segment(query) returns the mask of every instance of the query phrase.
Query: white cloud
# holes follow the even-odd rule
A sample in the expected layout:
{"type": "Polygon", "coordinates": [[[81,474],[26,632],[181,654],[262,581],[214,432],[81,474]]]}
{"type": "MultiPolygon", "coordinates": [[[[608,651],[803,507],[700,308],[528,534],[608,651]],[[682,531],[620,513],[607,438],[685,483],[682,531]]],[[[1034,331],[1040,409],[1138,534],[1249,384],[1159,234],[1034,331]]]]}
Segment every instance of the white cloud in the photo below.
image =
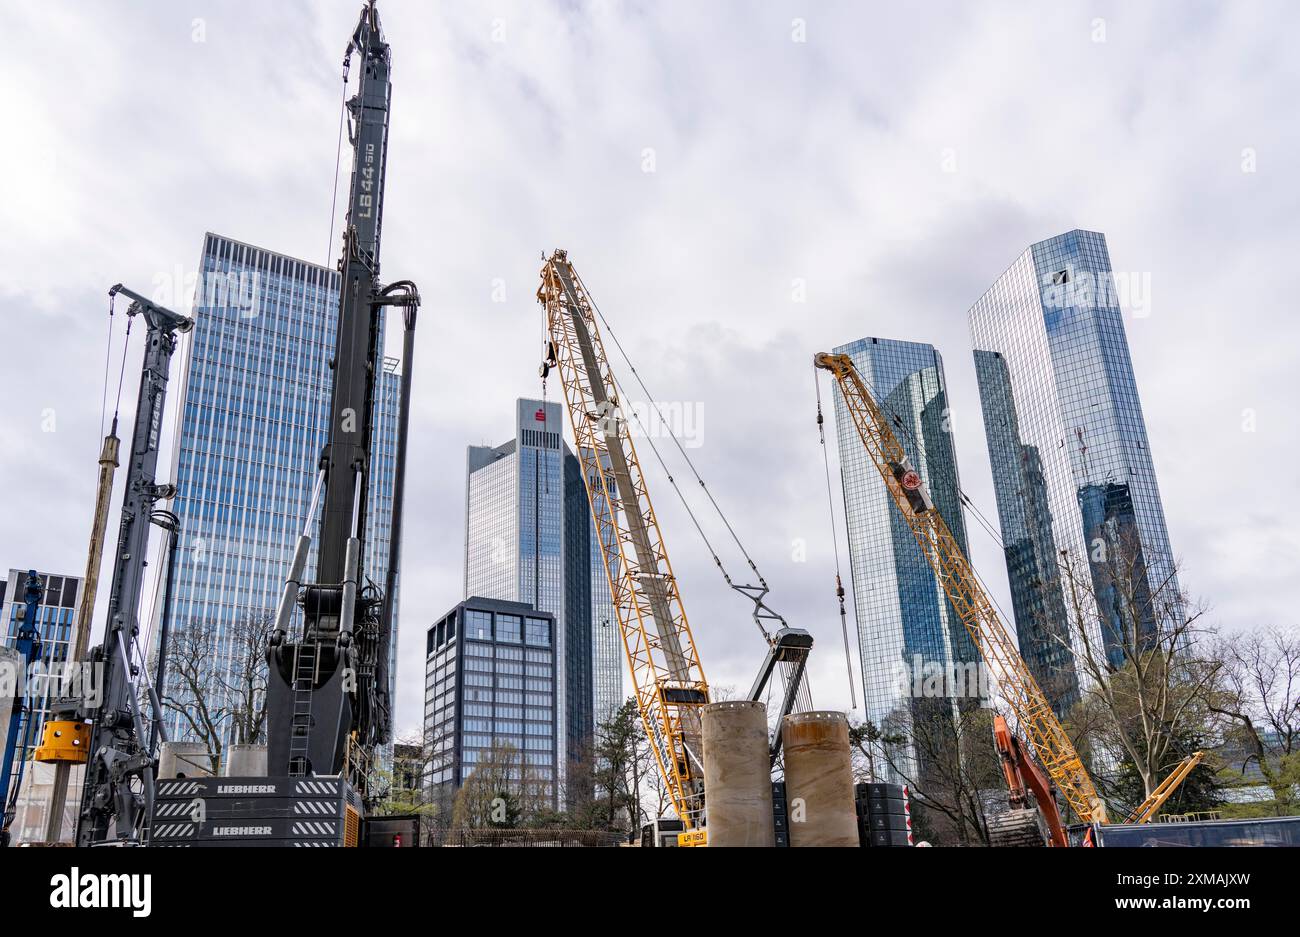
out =
{"type": "MultiPolygon", "coordinates": [[[[869,334],[933,342],[944,355],[953,396],[963,483],[990,516],[994,511],[965,318],[967,307],[1029,242],[1079,226],[1107,232],[1115,269],[1151,273],[1151,316],[1126,322],[1174,548],[1187,562],[1184,582],[1234,627],[1291,620],[1297,561],[1296,327],[1286,293],[1297,231],[1297,60],[1287,46],[1298,16],[1286,3],[1193,7],[1183,3],[886,7],[817,3],[382,3],[394,60],[394,109],[384,236],[384,276],[416,279],[426,299],[420,327],[402,611],[401,721],[419,719],[423,628],[461,597],[464,446],[508,436],[514,397],[536,394],[542,316],[533,299],[541,251],[565,246],[657,396],[703,404],[707,431],[695,458],[774,586],[773,605],[817,635],[817,703],[847,706],[809,364],[812,352],[869,334]],[[789,561],[792,538],[809,540],[808,563],[789,561]],[[807,42],[790,41],[793,18],[807,20],[807,42]],[[792,279],[806,281],[807,303],[790,302],[792,279]],[[1257,432],[1241,432],[1243,409],[1257,411],[1257,432]],[[1245,148],[1255,149],[1258,172],[1240,171],[1245,148]],[[506,281],[507,303],[491,302],[494,279],[506,281]],[[1106,19],[1106,43],[1093,42],[1095,17],[1106,19]],[[656,172],[642,172],[644,149],[653,147],[656,172]]],[[[342,49],[356,18],[356,2],[320,4],[23,4],[7,16],[8,145],[0,150],[0,303],[7,328],[0,489],[12,493],[1,527],[10,563],[81,569],[97,452],[106,288],[196,264],[205,229],[331,264],[338,244],[327,246],[342,49]],[[58,432],[40,433],[40,411],[58,411],[58,432]],[[206,42],[192,42],[193,19],[204,18],[206,42]]],[[[762,655],[743,600],[729,596],[655,469],[654,493],[710,679],[744,689],[762,655]]],[[[1006,588],[1000,555],[973,531],[975,561],[998,591],[1006,588]]]]}

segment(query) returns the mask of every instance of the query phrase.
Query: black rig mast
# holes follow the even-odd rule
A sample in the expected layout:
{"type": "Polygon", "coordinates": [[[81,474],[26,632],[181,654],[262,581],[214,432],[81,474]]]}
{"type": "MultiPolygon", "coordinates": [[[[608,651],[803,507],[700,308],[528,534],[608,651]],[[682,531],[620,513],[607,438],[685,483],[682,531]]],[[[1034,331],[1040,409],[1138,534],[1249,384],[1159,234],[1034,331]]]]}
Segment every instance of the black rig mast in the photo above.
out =
{"type": "Polygon", "coordinates": [[[345,81],[354,52],[361,58],[359,89],[347,103],[353,158],[343,250],[328,441],[320,460],[316,487],[279,604],[268,657],[268,776],[342,775],[364,792],[372,748],[389,740],[391,716],[388,669],[394,589],[398,566],[414,333],[420,295],[410,280],[380,286],[379,260],[391,90],[389,45],[384,40],[374,0],[365,5],[344,57],[345,81]],[[392,529],[387,578],[381,586],[366,578],[364,556],[375,393],[383,356],[380,328],[384,306],[400,307],[404,314],[404,353],[392,529]],[[316,583],[303,583],[317,503],[322,504],[316,583]],[[304,611],[302,633],[292,634],[295,607],[304,611]]]}

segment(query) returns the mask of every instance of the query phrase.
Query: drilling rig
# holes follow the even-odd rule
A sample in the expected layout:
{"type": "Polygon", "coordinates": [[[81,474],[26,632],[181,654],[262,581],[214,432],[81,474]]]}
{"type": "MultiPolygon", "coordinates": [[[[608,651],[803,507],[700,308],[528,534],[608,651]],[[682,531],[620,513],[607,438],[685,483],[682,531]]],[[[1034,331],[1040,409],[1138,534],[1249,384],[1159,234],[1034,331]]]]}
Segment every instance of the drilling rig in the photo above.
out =
{"type": "Polygon", "coordinates": [[[135,415],[103,643],[90,651],[89,662],[99,673],[98,687],[77,699],[61,700],[53,707],[55,718],[47,723],[37,760],[59,764],[87,764],[75,839],[79,846],[107,842],[138,843],[153,800],[155,759],[148,745],[142,697],[150,697],[153,721],[159,719],[160,705],[151,685],[140,681],[143,660],[139,646],[139,611],[154,504],[175,497],[175,486],[156,482],[156,473],[170,363],[177,346],[177,334],[190,331],[194,322],[118,284],[110,290],[110,298],[120,294],[132,300],[127,317],[142,316],[147,328],[146,347],[135,415]]]}
{"type": "Polygon", "coordinates": [[[391,57],[373,0],[364,7],[343,58],[346,83],[354,53],[361,61],[359,88],[347,104],[353,158],[341,261],[340,294],[329,413],[329,435],[317,468],[313,493],[277,608],[267,656],[269,666],[267,700],[268,761],[267,777],[160,779],[151,840],[154,844],[351,846],[359,844],[361,816],[374,797],[370,782],[375,753],[390,737],[389,660],[399,555],[415,329],[420,297],[408,279],[381,285],[379,260],[391,93],[391,57]],[[383,359],[383,316],[389,306],[403,311],[404,333],[392,523],[385,582],[368,579],[365,566],[366,512],[370,488],[372,428],[377,383],[383,359]],[[315,582],[304,582],[319,507],[320,515],[315,582]]]}
{"type": "Polygon", "coordinates": [[[362,59],[360,88],[348,104],[353,163],[340,272],[340,305],[334,357],[328,441],[320,460],[312,507],[297,545],[278,608],[271,640],[268,696],[269,774],[278,776],[347,775],[353,785],[364,791],[373,747],[388,741],[391,712],[388,671],[400,524],[413,336],[420,295],[409,280],[380,286],[379,257],[391,87],[389,46],[384,40],[375,4],[367,3],[347,50],[345,63],[355,51],[362,59]],[[364,563],[375,389],[382,358],[382,309],[389,305],[405,310],[405,364],[402,382],[398,462],[388,576],[382,587],[366,581],[364,563]],[[316,583],[303,584],[316,502],[322,503],[316,583]],[[294,613],[299,605],[304,612],[301,634],[292,638],[294,613]]]}

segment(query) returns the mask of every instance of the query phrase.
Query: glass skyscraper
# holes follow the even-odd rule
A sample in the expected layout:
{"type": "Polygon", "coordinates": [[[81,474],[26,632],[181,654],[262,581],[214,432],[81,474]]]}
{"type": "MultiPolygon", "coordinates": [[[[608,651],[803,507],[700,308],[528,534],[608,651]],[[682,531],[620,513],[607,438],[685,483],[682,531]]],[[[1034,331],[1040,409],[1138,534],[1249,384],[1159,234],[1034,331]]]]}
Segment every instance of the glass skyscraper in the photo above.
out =
{"type": "MultiPolygon", "coordinates": [[[[195,321],[179,399],[183,406],[174,462],[178,494],[172,506],[183,524],[171,604],[173,629],[200,628],[213,644],[204,677],[209,709],[227,723],[237,702],[222,698],[221,687],[240,666],[238,631],[247,626],[269,630],[298,534],[303,527],[328,430],[327,419],[332,381],[330,366],[336,336],[339,278],[337,271],[209,233],[203,245],[193,311],[195,321]]],[[[386,358],[376,385],[364,577],[382,586],[386,578],[394,482],[400,378],[396,361],[386,358]]],[[[195,734],[186,716],[173,710],[167,713],[171,738],[193,741],[195,734]]],[[[396,673],[397,619],[394,615],[390,682],[396,673]]],[[[314,541],[305,582],[316,574],[314,541]]],[[[220,730],[226,744],[239,740],[220,730]]]]}
{"type": "Polygon", "coordinates": [[[1061,715],[1080,699],[1081,674],[1074,662],[1081,650],[1080,615],[1091,641],[1118,665],[1121,656],[1112,628],[1119,627],[1112,584],[1100,571],[1105,549],[1126,549],[1139,572],[1133,598],[1142,609],[1142,630],[1158,628],[1157,618],[1181,613],[1174,565],[1105,238],[1098,232],[1075,230],[1034,244],[1023,252],[972,307],[969,316],[986,433],[1021,654],[1061,715]],[[1093,589],[1071,589],[1068,570],[1075,570],[1074,580],[1092,581],[1093,589]],[[1169,599],[1162,612],[1149,597],[1158,592],[1169,599]]]}
{"type": "MultiPolygon", "coordinates": [[[[465,595],[525,603],[556,618],[556,719],[570,759],[583,756],[591,740],[595,722],[605,718],[620,703],[621,644],[579,462],[563,442],[563,413],[559,403],[520,398],[516,405],[516,437],[496,447],[470,446],[467,455],[466,560],[465,595]]],[[[565,763],[557,765],[557,779],[563,784],[565,763]]]]}
{"type": "MultiPolygon", "coordinates": [[[[904,732],[911,721],[928,718],[935,712],[954,713],[959,696],[979,702],[978,653],[865,449],[837,386],[834,397],[852,584],[867,719],[884,731],[904,732]],[[942,685],[942,693],[927,695],[927,679],[931,688],[942,685]]],[[[932,345],[868,337],[834,349],[835,353],[848,355],[877,401],[963,551],[966,543],[954,446],[949,424],[947,389],[941,357],[932,345]]],[[[894,765],[877,771],[879,781],[915,782],[921,769],[914,749],[907,742],[890,752],[894,765]]]]}
{"type": "MultiPolygon", "coordinates": [[[[604,496],[597,485],[594,489],[595,513],[587,494],[587,481],[583,477],[583,466],[589,462],[566,455],[566,476],[569,480],[566,490],[566,521],[574,546],[575,563],[582,563],[581,557],[587,557],[589,570],[584,576],[580,569],[568,577],[574,591],[588,603],[591,626],[591,676],[594,722],[600,723],[608,720],[623,703],[622,676],[626,665],[620,627],[610,589],[604,560],[596,538],[596,528],[592,518],[604,510],[604,496]]],[[[616,535],[612,527],[606,533],[606,548],[616,569],[618,564],[616,535]]],[[[616,494],[616,483],[605,456],[602,465],[607,489],[616,494]]]]}

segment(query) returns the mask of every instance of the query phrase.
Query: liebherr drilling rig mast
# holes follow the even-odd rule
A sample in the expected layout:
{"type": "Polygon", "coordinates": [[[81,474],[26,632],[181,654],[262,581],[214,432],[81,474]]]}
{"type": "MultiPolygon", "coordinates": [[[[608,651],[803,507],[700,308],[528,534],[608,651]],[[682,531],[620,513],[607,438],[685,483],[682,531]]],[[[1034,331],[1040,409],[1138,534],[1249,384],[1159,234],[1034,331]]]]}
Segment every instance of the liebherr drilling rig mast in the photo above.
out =
{"type": "Polygon", "coordinates": [[[328,441],[320,459],[316,487],[278,607],[268,658],[268,775],[275,776],[343,775],[358,791],[365,791],[373,747],[388,741],[391,715],[388,671],[394,596],[400,546],[407,430],[418,292],[409,280],[381,287],[379,258],[391,92],[391,47],[384,40],[374,0],[366,3],[345,54],[344,79],[354,52],[362,59],[358,92],[348,103],[353,160],[344,237],[328,441]],[[381,318],[384,306],[400,307],[404,313],[404,352],[392,525],[387,576],[383,585],[367,581],[364,560],[375,391],[382,359],[381,318]],[[317,502],[322,503],[316,582],[303,584],[317,502]],[[303,608],[303,631],[291,639],[295,607],[303,608]]]}
{"type": "MultiPolygon", "coordinates": [[[[904,449],[849,356],[821,353],[814,356],[815,367],[829,371],[835,379],[862,443],[941,586],[983,658],[998,678],[1000,690],[1039,763],[1081,822],[1108,823],[1106,809],[1078,753],[1022,657],[947,524],[931,500],[919,473],[912,467],[904,449]]],[[[1030,793],[1036,798],[1051,845],[1067,846],[1065,832],[1050,791],[1000,716],[994,734],[1015,807],[1027,807],[1030,793]]],[[[1156,792],[1134,812],[1132,822],[1147,822],[1201,758],[1200,752],[1186,759],[1156,792]]],[[[1039,825],[1031,810],[1021,809],[1006,815],[1006,828],[1001,831],[1007,842],[1029,839],[1039,825]]]]}
{"type": "Polygon", "coordinates": [[[709,691],[627,422],[622,418],[618,390],[606,355],[592,305],[564,250],[555,250],[542,269],[538,298],[545,309],[549,338],[547,367],[558,369],[587,488],[590,505],[641,716],[675,809],[687,831],[703,826],[703,775],[700,746],[700,707],[709,702],[709,691]]]}
{"type": "MultiPolygon", "coordinates": [[[[147,327],[146,346],[128,464],[103,644],[91,650],[90,663],[100,670],[97,707],[89,695],[45,730],[46,745],[56,749],[55,736],[66,746],[63,755],[56,753],[48,760],[74,762],[88,758],[76,836],[78,846],[107,841],[113,824],[117,841],[137,842],[145,812],[151,806],[155,764],[139,703],[139,612],[153,505],[175,496],[175,486],[155,482],[167,383],[178,334],[191,330],[194,321],[162,307],[118,284],[109,295],[123,294],[132,300],[128,316],[142,315],[147,327]],[[87,739],[84,722],[92,722],[87,739]]],[[[153,697],[154,718],[158,717],[159,701],[153,697]]]]}

